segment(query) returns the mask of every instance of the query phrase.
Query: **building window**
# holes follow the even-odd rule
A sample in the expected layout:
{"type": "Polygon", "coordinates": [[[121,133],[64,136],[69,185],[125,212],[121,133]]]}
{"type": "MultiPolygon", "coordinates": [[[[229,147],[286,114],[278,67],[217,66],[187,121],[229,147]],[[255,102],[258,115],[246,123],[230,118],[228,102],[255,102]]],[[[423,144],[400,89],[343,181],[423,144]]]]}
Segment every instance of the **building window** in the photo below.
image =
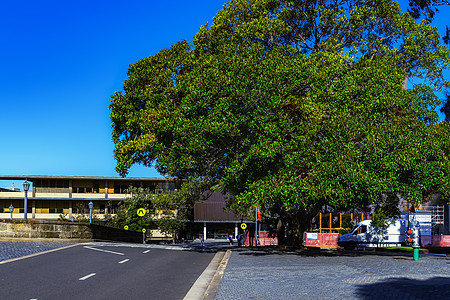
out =
{"type": "Polygon", "coordinates": [[[114,182],[114,194],[126,194],[129,187],[140,187],[140,183],[138,182],[116,182],[118,181],[114,182]]]}

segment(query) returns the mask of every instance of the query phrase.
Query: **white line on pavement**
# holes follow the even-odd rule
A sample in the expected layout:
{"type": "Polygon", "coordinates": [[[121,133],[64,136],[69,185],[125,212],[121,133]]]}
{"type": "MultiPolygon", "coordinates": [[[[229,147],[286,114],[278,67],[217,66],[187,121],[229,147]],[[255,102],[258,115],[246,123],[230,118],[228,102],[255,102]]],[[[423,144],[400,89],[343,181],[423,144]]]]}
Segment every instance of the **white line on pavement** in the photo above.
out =
{"type": "Polygon", "coordinates": [[[127,259],[120,261],[119,264],[121,264],[129,261],[129,259],[127,259]]]}
{"type": "Polygon", "coordinates": [[[121,253],[107,250],[99,249],[87,246],[84,246],[84,248],[98,251],[114,254],[119,255],[126,255],[123,253],[121,253]]]}
{"type": "Polygon", "coordinates": [[[147,250],[142,253],[147,253],[151,251],[149,250],[147,250]]]}
{"type": "Polygon", "coordinates": [[[91,277],[96,275],[96,273],[92,273],[83,277],[79,278],[80,281],[83,281],[91,277]]]}

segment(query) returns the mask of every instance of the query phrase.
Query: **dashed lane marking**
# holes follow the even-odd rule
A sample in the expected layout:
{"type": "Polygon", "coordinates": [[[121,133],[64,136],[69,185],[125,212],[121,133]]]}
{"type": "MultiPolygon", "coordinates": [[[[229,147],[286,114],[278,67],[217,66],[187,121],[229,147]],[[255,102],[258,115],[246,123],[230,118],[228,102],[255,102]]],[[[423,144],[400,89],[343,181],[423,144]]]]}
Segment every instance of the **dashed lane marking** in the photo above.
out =
{"type": "Polygon", "coordinates": [[[96,275],[96,273],[92,273],[83,277],[79,278],[80,281],[83,281],[87,279],[96,275]]]}
{"type": "Polygon", "coordinates": [[[151,251],[149,250],[147,250],[143,252],[145,254],[151,251]]]}
{"type": "Polygon", "coordinates": [[[120,261],[119,264],[122,264],[129,261],[129,259],[127,259],[120,261]]]}
{"type": "Polygon", "coordinates": [[[126,255],[123,253],[121,253],[107,250],[94,248],[89,246],[84,246],[84,248],[92,250],[94,250],[102,252],[114,254],[119,255],[126,255]]]}

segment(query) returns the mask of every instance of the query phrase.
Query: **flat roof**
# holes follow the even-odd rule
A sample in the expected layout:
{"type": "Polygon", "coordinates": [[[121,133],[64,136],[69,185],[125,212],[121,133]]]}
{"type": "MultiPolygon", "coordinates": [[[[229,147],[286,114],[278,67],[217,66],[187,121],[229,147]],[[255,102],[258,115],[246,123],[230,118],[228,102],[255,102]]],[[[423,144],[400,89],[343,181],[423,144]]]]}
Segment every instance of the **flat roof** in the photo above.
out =
{"type": "Polygon", "coordinates": [[[32,181],[34,179],[67,179],[90,180],[104,180],[127,181],[169,181],[171,180],[164,177],[122,177],[116,176],[118,177],[108,176],[77,176],[43,175],[0,175],[0,180],[28,180],[32,181]]]}

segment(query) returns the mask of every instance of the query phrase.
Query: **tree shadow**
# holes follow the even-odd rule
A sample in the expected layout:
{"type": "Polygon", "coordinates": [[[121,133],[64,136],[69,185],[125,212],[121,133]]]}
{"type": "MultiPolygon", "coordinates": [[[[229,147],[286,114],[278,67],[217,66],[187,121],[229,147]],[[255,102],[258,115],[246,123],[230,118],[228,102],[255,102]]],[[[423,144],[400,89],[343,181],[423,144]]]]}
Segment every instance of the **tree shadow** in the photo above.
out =
{"type": "Polygon", "coordinates": [[[450,299],[450,277],[435,277],[424,280],[411,279],[403,277],[404,278],[391,278],[372,284],[357,285],[356,293],[359,299],[367,300],[372,299],[450,299]]]}
{"type": "Polygon", "coordinates": [[[407,259],[412,259],[412,253],[398,253],[386,252],[364,251],[352,250],[354,251],[340,250],[334,250],[303,248],[291,248],[269,247],[245,247],[243,248],[236,248],[232,250],[236,252],[240,255],[262,256],[273,255],[294,255],[298,256],[319,257],[335,257],[339,256],[350,257],[358,257],[371,255],[380,256],[392,256],[401,257],[407,259]]]}

